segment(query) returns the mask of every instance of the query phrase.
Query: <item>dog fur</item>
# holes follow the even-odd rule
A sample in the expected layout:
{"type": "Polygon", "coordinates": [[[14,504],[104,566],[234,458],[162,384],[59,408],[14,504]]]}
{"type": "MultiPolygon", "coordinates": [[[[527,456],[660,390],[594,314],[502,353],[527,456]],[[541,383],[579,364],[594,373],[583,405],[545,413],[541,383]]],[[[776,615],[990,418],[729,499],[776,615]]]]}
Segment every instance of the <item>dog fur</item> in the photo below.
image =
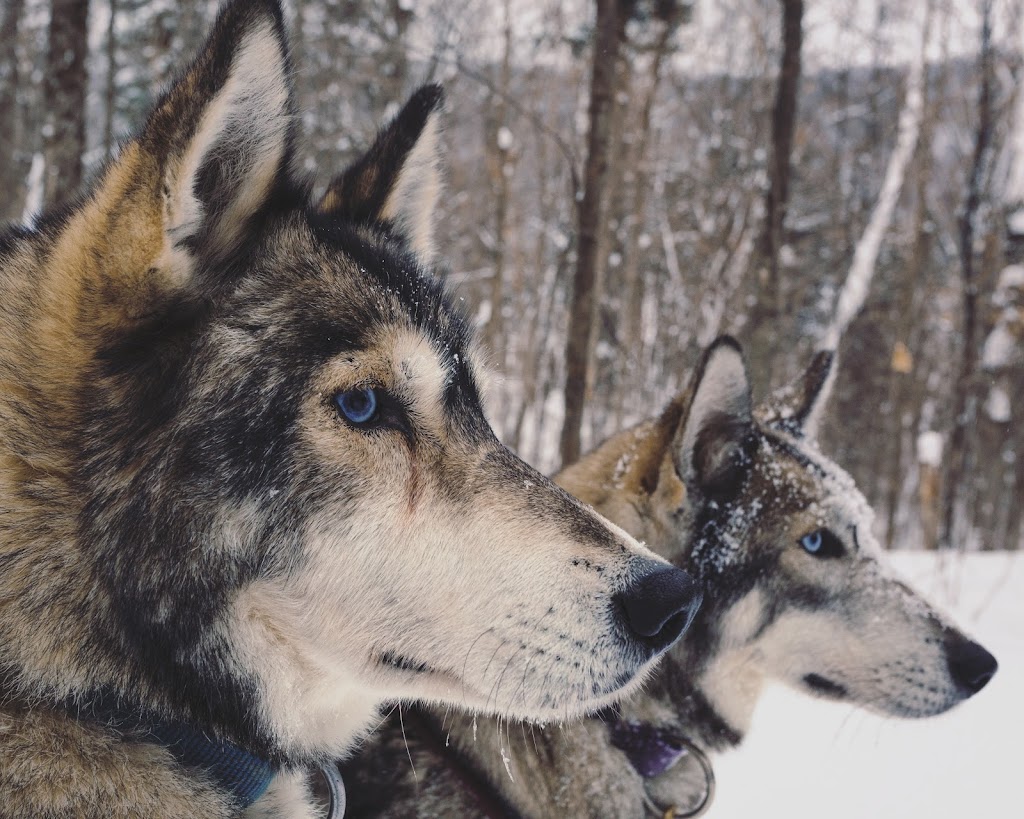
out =
{"type": "Polygon", "coordinates": [[[353,797],[351,817],[638,817],[695,806],[706,784],[694,765],[683,763],[647,780],[611,742],[610,721],[641,722],[688,738],[708,752],[734,747],[743,739],[765,680],[783,681],[801,690],[896,716],[923,717],[943,712],[974,693],[995,671],[995,659],[889,572],[872,531],[872,512],[849,475],[819,451],[814,438],[833,380],[833,354],[819,352],[802,378],[754,409],[742,353],[735,342],[725,337],[708,348],[687,389],[656,418],[617,435],[555,477],[560,484],[703,581],[706,601],[688,634],[669,652],[643,692],[621,703],[619,713],[547,729],[512,727],[447,710],[416,708],[390,720],[362,753],[342,766],[353,797]],[[804,535],[824,530],[830,533],[815,556],[800,544],[804,535]]]}
{"type": "Polygon", "coordinates": [[[235,817],[240,808],[204,774],[133,732],[81,717],[101,698],[125,709],[186,722],[272,762],[282,771],[248,816],[312,816],[300,768],[343,756],[375,719],[381,702],[419,699],[529,719],[553,719],[604,706],[637,686],[658,653],[625,624],[615,595],[668,565],[509,453],[495,438],[481,411],[478,356],[467,323],[432,276],[432,215],[440,192],[437,153],[442,93],[432,85],[417,92],[364,157],[335,179],[318,202],[292,170],[297,123],[281,11],[274,0],[235,1],[221,13],[206,45],[161,98],[144,126],[80,200],[0,237],[0,815],[17,819],[235,817]],[[372,388],[379,397],[378,411],[365,427],[341,417],[339,395],[372,388]]]}

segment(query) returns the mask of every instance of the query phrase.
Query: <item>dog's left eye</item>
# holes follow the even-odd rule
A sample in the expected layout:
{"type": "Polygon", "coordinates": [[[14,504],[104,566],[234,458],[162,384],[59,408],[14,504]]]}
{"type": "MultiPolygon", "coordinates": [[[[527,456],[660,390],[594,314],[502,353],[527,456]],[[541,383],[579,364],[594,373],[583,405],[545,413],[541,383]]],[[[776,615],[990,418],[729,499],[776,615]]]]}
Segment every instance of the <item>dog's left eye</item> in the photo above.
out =
{"type": "Polygon", "coordinates": [[[800,544],[806,552],[816,557],[825,558],[840,557],[844,552],[844,546],[837,536],[828,529],[819,529],[804,535],[800,540],[800,544]]]}
{"type": "Polygon", "coordinates": [[[365,425],[371,423],[378,414],[378,394],[373,388],[360,388],[339,392],[334,396],[334,400],[341,414],[351,423],[357,425],[365,425]]]}

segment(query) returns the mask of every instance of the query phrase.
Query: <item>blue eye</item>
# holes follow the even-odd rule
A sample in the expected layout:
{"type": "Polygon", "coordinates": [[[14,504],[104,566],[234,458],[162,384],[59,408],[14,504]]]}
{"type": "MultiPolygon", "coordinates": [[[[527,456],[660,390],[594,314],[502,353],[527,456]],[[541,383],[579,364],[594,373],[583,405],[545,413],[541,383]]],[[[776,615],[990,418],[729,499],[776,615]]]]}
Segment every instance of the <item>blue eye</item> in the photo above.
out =
{"type": "Polygon", "coordinates": [[[365,424],[373,420],[377,414],[378,404],[377,394],[373,388],[360,388],[340,392],[334,396],[335,403],[342,414],[349,422],[359,425],[365,424]]]}
{"type": "Polygon", "coordinates": [[[806,552],[818,558],[838,558],[843,556],[846,550],[842,541],[829,528],[822,528],[801,536],[799,543],[806,552]]]}
{"type": "Polygon", "coordinates": [[[822,530],[818,530],[805,535],[801,538],[800,542],[802,546],[808,553],[815,554],[819,552],[823,544],[823,539],[822,530]]]}

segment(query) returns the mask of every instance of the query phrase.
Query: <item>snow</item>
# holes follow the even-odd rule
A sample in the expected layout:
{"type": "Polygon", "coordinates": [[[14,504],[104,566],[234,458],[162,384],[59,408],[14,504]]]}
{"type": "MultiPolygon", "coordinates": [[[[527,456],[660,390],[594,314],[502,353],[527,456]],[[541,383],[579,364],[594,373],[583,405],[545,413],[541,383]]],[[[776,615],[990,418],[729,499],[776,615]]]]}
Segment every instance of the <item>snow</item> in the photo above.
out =
{"type": "Polygon", "coordinates": [[[1011,399],[1003,386],[999,384],[995,384],[990,390],[984,406],[985,411],[990,420],[996,423],[1009,423],[1012,418],[1012,412],[1011,399]]]}
{"type": "Polygon", "coordinates": [[[501,151],[506,152],[512,149],[514,142],[514,138],[512,133],[507,127],[503,126],[498,129],[497,136],[497,146],[501,151]]]}
{"type": "Polygon", "coordinates": [[[985,340],[982,351],[982,367],[986,370],[997,370],[1009,366],[1013,359],[1017,342],[1006,323],[1000,322],[993,329],[985,340]]]}
{"type": "Polygon", "coordinates": [[[1007,216],[1006,221],[1008,232],[1013,236],[1019,236],[1024,235],[1024,209],[1019,209],[1012,212],[1007,216]]]}
{"type": "Polygon", "coordinates": [[[1024,290],[1024,266],[1015,264],[1012,264],[1005,267],[1000,273],[996,289],[998,291],[1003,291],[1012,288],[1024,290]]]}
{"type": "Polygon", "coordinates": [[[35,218],[41,211],[43,207],[45,162],[43,154],[36,152],[33,156],[27,180],[27,191],[21,222],[27,226],[31,226],[35,218]]]}
{"type": "Polygon", "coordinates": [[[743,746],[716,759],[717,797],[708,815],[712,819],[763,817],[851,819],[1001,819],[1023,815],[1019,797],[1020,735],[1024,717],[1020,693],[1024,688],[1024,553],[991,553],[950,556],[918,552],[895,552],[892,561],[913,584],[955,615],[958,623],[996,655],[1001,669],[985,691],[942,716],[916,721],[879,717],[849,706],[817,700],[781,687],[768,688],[756,711],[752,728],[743,746]]]}
{"type": "Polygon", "coordinates": [[[918,436],[917,443],[917,458],[919,463],[937,468],[940,467],[943,447],[943,439],[941,434],[935,431],[925,431],[918,436]]]}

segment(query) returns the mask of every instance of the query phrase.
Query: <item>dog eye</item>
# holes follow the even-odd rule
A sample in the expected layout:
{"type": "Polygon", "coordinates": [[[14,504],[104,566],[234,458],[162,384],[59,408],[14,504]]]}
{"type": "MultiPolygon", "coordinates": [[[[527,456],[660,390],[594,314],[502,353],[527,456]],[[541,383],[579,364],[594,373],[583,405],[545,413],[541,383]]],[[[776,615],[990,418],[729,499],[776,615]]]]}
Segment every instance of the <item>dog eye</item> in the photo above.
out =
{"type": "Polygon", "coordinates": [[[840,557],[845,551],[842,543],[837,536],[828,529],[819,529],[802,536],[799,542],[804,550],[815,557],[826,558],[840,557]]]}
{"type": "Polygon", "coordinates": [[[377,417],[379,404],[377,392],[372,388],[358,388],[337,393],[334,397],[334,401],[344,418],[354,425],[366,425],[374,421],[377,417]]]}

